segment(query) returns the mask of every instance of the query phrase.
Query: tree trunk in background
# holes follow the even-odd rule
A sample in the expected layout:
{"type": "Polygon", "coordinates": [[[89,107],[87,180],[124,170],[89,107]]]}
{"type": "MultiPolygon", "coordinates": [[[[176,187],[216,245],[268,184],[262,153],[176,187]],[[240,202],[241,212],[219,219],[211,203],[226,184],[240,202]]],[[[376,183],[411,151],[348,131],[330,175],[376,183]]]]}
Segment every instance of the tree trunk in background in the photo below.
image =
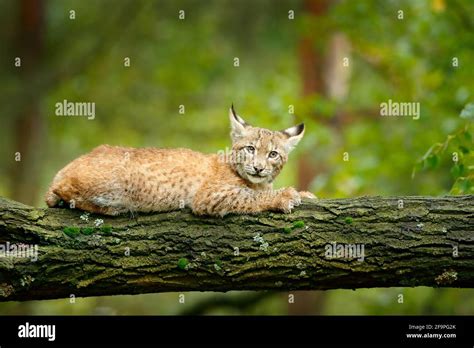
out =
{"type": "MultiPolygon", "coordinates": [[[[323,96],[327,95],[324,72],[327,64],[323,50],[316,51],[313,34],[302,38],[299,45],[299,52],[302,86],[302,93],[304,97],[312,95],[316,93],[323,96]]],[[[298,181],[297,185],[300,190],[307,190],[320,169],[315,167],[312,163],[307,160],[313,156],[302,156],[298,164],[298,181]]],[[[305,14],[312,16],[316,22],[318,18],[326,15],[331,3],[331,0],[305,0],[304,7],[305,14]]],[[[316,117],[316,115],[311,116],[316,117]]]]}
{"type": "MultiPolygon", "coordinates": [[[[302,83],[302,93],[304,97],[315,94],[326,95],[326,87],[324,78],[325,60],[325,56],[321,50],[317,51],[315,48],[315,39],[312,34],[301,39],[299,46],[299,54],[302,83]]],[[[292,315],[317,314],[321,314],[323,307],[325,294],[320,292],[299,292],[295,294],[295,302],[288,305],[288,313],[292,315]]],[[[312,156],[308,154],[300,157],[298,164],[297,186],[299,190],[309,190],[312,181],[318,174],[325,171],[324,166],[321,165],[317,167],[311,160],[312,156]]],[[[304,3],[304,11],[306,15],[311,15],[316,22],[319,17],[325,16],[330,6],[331,0],[306,0],[304,3]]]]}
{"type": "Polygon", "coordinates": [[[133,220],[127,216],[113,217],[91,215],[88,222],[80,218],[82,211],[63,209],[37,209],[0,197],[0,243],[38,245],[37,261],[18,257],[0,257],[0,301],[46,299],[76,296],[91,296],[183,291],[271,290],[280,291],[320,289],[433,286],[474,288],[474,248],[473,241],[474,195],[448,197],[369,197],[306,201],[291,214],[272,213],[268,212],[255,215],[236,215],[220,218],[194,216],[189,210],[139,215],[133,220]],[[364,254],[328,255],[327,248],[332,244],[364,246],[364,254]],[[94,220],[100,217],[105,221],[102,228],[94,228],[94,220]]]}
{"type": "Polygon", "coordinates": [[[25,94],[25,99],[14,123],[15,144],[12,148],[13,152],[11,156],[12,160],[11,194],[12,198],[27,204],[32,204],[37,200],[40,178],[41,155],[44,144],[45,130],[44,120],[40,113],[41,91],[35,88],[41,65],[43,46],[44,14],[44,2],[40,0],[20,0],[19,5],[19,16],[18,54],[14,55],[21,57],[21,68],[17,68],[24,87],[29,92],[25,94]],[[15,161],[15,152],[20,152],[21,161],[15,161]]]}

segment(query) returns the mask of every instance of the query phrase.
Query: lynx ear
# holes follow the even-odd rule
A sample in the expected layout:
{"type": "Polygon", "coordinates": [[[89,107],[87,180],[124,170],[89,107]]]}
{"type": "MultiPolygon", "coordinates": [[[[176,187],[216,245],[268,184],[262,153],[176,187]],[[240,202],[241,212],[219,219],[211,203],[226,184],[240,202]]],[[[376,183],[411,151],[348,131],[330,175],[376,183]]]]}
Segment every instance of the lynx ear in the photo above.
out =
{"type": "Polygon", "coordinates": [[[231,108],[229,110],[229,115],[231,126],[231,135],[232,141],[234,141],[241,137],[245,136],[246,130],[246,128],[248,125],[241,117],[237,115],[232,104],[231,108]]]}
{"type": "Polygon", "coordinates": [[[288,153],[292,151],[303,137],[305,129],[304,123],[299,124],[299,125],[282,130],[281,132],[287,136],[288,138],[286,142],[285,147],[288,152],[288,153]]]}

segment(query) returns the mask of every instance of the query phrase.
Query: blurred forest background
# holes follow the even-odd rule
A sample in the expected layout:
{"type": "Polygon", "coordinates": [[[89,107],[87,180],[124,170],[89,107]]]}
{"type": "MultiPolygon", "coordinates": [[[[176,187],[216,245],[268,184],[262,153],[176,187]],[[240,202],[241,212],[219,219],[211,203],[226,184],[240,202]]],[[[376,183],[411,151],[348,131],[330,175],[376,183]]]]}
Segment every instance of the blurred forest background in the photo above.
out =
{"type": "MultiPolygon", "coordinates": [[[[302,121],[307,125],[306,135],[277,181],[277,186],[293,185],[313,192],[321,198],[372,195],[433,195],[473,193],[472,109],[464,107],[474,100],[474,2],[469,0],[342,1],[318,0],[226,0],[194,1],[104,0],[98,1],[60,0],[0,0],[0,89],[0,195],[33,205],[44,206],[43,195],[53,175],[69,161],[103,143],[129,146],[186,147],[205,152],[216,152],[230,146],[227,111],[231,103],[250,124],[280,130],[302,121]],[[421,103],[421,117],[380,117],[380,103],[390,100],[421,103]],[[64,101],[96,103],[96,118],[55,116],[55,104],[64,101]],[[452,152],[459,153],[459,162],[452,162],[452,152]],[[15,66],[15,57],[21,57],[21,66],[15,66]],[[178,18],[184,9],[185,19],[178,18]]],[[[295,293],[295,304],[288,304],[288,293],[186,293],[186,304],[180,304],[176,293],[77,299],[74,305],[67,299],[0,304],[0,314],[430,314],[474,314],[474,289],[390,288],[295,293]],[[399,293],[404,295],[404,303],[399,303],[399,293]]]]}

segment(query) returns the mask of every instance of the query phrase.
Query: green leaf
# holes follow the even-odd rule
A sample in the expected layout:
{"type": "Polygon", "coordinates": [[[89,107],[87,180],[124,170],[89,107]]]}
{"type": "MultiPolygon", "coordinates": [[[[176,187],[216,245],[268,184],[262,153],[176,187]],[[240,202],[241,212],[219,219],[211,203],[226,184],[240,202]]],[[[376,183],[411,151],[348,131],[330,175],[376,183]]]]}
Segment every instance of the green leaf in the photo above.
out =
{"type": "Polygon", "coordinates": [[[468,193],[472,185],[472,183],[469,179],[465,178],[467,179],[463,180],[460,186],[462,193],[468,193]]]}
{"type": "Polygon", "coordinates": [[[459,177],[455,182],[451,191],[452,194],[467,194],[473,191],[473,187],[474,181],[470,178],[463,177],[459,177]]]}
{"type": "Polygon", "coordinates": [[[463,133],[465,138],[465,139],[470,142],[472,141],[472,137],[471,133],[467,130],[463,133]]]}
{"type": "Polygon", "coordinates": [[[453,166],[450,171],[453,177],[456,179],[459,177],[464,175],[465,170],[465,166],[462,164],[457,164],[453,166]]]}
{"type": "Polygon", "coordinates": [[[459,148],[460,149],[462,153],[466,154],[469,153],[470,150],[466,147],[462,145],[460,145],[459,148]]]}
{"type": "Polygon", "coordinates": [[[474,103],[468,103],[461,112],[460,115],[461,118],[463,118],[474,121],[474,103]]]}
{"type": "Polygon", "coordinates": [[[429,168],[436,168],[439,162],[439,158],[438,156],[434,154],[430,154],[426,159],[425,162],[426,167],[429,168]]]}

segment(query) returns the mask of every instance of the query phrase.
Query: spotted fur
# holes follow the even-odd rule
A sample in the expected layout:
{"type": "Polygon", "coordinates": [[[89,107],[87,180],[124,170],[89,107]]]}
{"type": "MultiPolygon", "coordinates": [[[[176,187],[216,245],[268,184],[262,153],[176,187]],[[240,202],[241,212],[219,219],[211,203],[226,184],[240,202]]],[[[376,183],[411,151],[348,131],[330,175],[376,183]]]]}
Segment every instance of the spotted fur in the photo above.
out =
{"type": "Polygon", "coordinates": [[[205,154],[185,149],[132,148],[104,145],[99,146],[89,153],[74,160],[58,172],[46,195],[47,206],[54,207],[62,200],[82,210],[108,215],[116,215],[129,212],[171,211],[189,206],[195,214],[224,216],[229,213],[253,213],[270,210],[288,213],[301,202],[301,197],[316,198],[310,193],[297,191],[291,187],[277,190],[272,190],[272,183],[279,173],[288,159],[288,154],[302,138],[304,131],[303,124],[281,131],[274,131],[250,126],[231,108],[229,114],[231,126],[232,150],[230,156],[222,156],[218,154],[205,154]]]}

